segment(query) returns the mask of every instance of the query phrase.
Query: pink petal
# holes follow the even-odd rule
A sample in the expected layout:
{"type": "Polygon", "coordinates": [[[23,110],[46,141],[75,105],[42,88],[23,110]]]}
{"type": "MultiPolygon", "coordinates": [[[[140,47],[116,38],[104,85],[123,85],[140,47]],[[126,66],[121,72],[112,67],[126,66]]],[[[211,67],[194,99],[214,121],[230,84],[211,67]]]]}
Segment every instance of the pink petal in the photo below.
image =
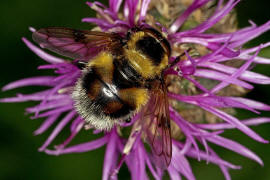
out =
{"type": "Polygon", "coordinates": [[[175,20],[170,27],[169,30],[170,33],[175,33],[187,19],[190,15],[191,14],[197,9],[201,7],[206,4],[206,3],[210,1],[211,0],[194,0],[192,4],[175,20]]]}
{"type": "MultiPolygon", "coordinates": [[[[235,128],[235,126],[231,124],[225,123],[219,123],[217,124],[197,124],[195,125],[199,127],[199,128],[215,130],[224,129],[231,129],[235,128]]],[[[267,118],[262,117],[258,118],[253,118],[245,120],[241,120],[241,124],[242,123],[248,126],[255,126],[265,123],[270,123],[270,118],[267,118]]]]}
{"type": "Polygon", "coordinates": [[[209,107],[205,105],[203,105],[200,107],[208,111],[221,118],[225,121],[233,125],[240,130],[255,140],[264,143],[269,143],[267,142],[269,141],[265,140],[252,130],[236,118],[220,110],[216,109],[212,107],[209,107]]]}
{"type": "Polygon", "coordinates": [[[111,178],[110,177],[112,174],[113,173],[112,170],[116,168],[117,164],[118,156],[119,152],[117,152],[117,144],[118,136],[115,130],[112,130],[108,136],[109,136],[109,142],[107,144],[105,155],[104,157],[103,170],[102,180],[106,180],[111,178]]]}
{"type": "Polygon", "coordinates": [[[39,149],[39,151],[44,151],[46,147],[50,144],[61,131],[66,125],[69,121],[71,121],[74,116],[75,116],[76,112],[72,111],[68,113],[60,122],[56,127],[48,138],[45,142],[39,149]]]}
{"type": "Polygon", "coordinates": [[[79,153],[86,152],[99,148],[108,142],[108,136],[103,136],[103,137],[96,140],[91,141],[86,143],[75,145],[64,149],[50,150],[46,149],[45,151],[47,154],[54,155],[66,154],[73,153],[79,153]]]}
{"type": "Polygon", "coordinates": [[[13,89],[26,86],[53,86],[56,84],[52,82],[55,77],[51,76],[42,76],[40,77],[35,77],[22,79],[8,84],[3,87],[2,90],[5,91],[12,89],[13,89]]]}
{"type": "MultiPolygon", "coordinates": [[[[251,71],[244,71],[239,77],[240,79],[251,82],[259,84],[270,84],[270,77],[268,77],[264,75],[259,74],[251,71]]],[[[224,73],[232,74],[236,72],[237,70],[237,69],[232,67],[217,63],[207,62],[202,64],[199,66],[206,67],[223,72],[224,73]]],[[[255,59],[254,60],[255,62],[255,59]]]]}
{"type": "Polygon", "coordinates": [[[253,87],[253,86],[245,82],[231,77],[223,73],[217,72],[217,71],[201,69],[197,69],[194,75],[197,76],[205,78],[212,79],[224,82],[231,84],[233,84],[241,86],[248,89],[252,89],[253,87]]]}
{"type": "Polygon", "coordinates": [[[220,146],[224,147],[242,155],[251,159],[257,162],[261,165],[263,165],[263,163],[261,159],[255,154],[251,151],[240,144],[231,140],[224,138],[220,136],[216,135],[217,136],[214,136],[207,138],[208,140],[209,141],[220,146]]]}
{"type": "Polygon", "coordinates": [[[50,127],[51,127],[52,124],[57,120],[60,115],[61,114],[57,114],[50,116],[45,120],[44,121],[40,127],[34,132],[34,135],[38,135],[43,133],[44,132],[50,127]]]}
{"type": "Polygon", "coordinates": [[[187,179],[191,180],[195,180],[195,178],[191,168],[188,161],[187,160],[184,155],[182,155],[176,145],[173,144],[172,151],[173,152],[172,157],[172,161],[170,166],[172,166],[178,171],[182,173],[187,179]]]}
{"type": "Polygon", "coordinates": [[[152,0],[142,0],[141,5],[139,18],[139,22],[140,22],[145,19],[145,18],[149,4],[151,1],[152,0]]]}
{"type": "Polygon", "coordinates": [[[60,63],[65,62],[65,60],[61,58],[58,58],[47,53],[36,46],[34,45],[29,41],[25,38],[22,38],[23,41],[28,47],[29,48],[37,55],[44,60],[50,63],[60,63]]]}

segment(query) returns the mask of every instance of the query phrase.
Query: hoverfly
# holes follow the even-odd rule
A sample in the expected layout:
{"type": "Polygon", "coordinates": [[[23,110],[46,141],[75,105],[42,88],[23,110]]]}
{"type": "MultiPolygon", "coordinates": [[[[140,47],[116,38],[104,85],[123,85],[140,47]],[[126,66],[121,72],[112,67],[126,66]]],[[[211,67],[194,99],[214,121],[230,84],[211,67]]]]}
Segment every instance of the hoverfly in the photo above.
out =
{"type": "Polygon", "coordinates": [[[77,60],[75,64],[81,71],[81,76],[77,81],[73,89],[72,96],[75,108],[79,115],[89,124],[99,130],[110,130],[113,126],[126,121],[128,122],[136,113],[142,111],[142,115],[141,119],[147,139],[156,155],[163,157],[167,166],[170,164],[172,153],[171,131],[170,126],[169,107],[164,72],[169,66],[169,58],[171,54],[171,49],[168,41],[163,34],[153,28],[145,27],[138,27],[130,29],[124,37],[116,33],[107,33],[95,31],[77,30],[69,28],[53,27],[39,29],[33,33],[33,39],[41,46],[59,54],[77,60]]]}

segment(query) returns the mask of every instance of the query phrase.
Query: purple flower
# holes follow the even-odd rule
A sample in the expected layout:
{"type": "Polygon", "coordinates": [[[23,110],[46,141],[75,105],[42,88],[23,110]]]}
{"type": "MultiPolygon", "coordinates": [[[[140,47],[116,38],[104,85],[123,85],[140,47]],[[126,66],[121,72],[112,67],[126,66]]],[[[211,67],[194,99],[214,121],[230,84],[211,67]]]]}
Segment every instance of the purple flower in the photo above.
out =
{"type": "MultiPolygon", "coordinates": [[[[179,94],[169,90],[168,96],[172,100],[198,107],[222,120],[218,123],[211,124],[194,122],[184,119],[181,109],[177,110],[172,104],[169,109],[170,117],[176,131],[181,131],[185,138],[183,139],[173,135],[172,146],[172,157],[171,162],[167,169],[171,179],[179,179],[183,176],[190,180],[196,179],[188,162],[188,157],[213,163],[219,166],[226,179],[230,179],[228,169],[237,169],[241,168],[220,158],[208,144],[210,143],[218,145],[251,159],[263,165],[262,161],[258,156],[242,145],[232,140],[222,137],[222,133],[227,129],[237,128],[251,138],[262,143],[269,143],[248,127],[270,122],[270,118],[262,117],[240,120],[224,110],[230,108],[238,108],[248,110],[259,114],[259,111],[270,111],[270,106],[256,101],[240,97],[217,95],[223,90],[232,84],[250,90],[254,88],[251,83],[262,84],[270,84],[270,78],[251,71],[251,64],[270,64],[270,59],[257,56],[261,49],[269,46],[270,42],[248,49],[241,48],[244,44],[270,29],[270,21],[258,27],[252,21],[250,26],[234,32],[226,33],[208,33],[210,29],[229,13],[238,4],[240,0],[228,0],[225,4],[222,0],[218,1],[215,11],[207,20],[193,28],[183,31],[179,30],[194,11],[206,5],[212,0],[196,0],[167,27],[149,20],[147,15],[149,8],[150,0],[109,0],[109,8],[98,2],[87,2],[88,6],[97,12],[97,18],[85,18],[81,21],[96,24],[98,28],[105,32],[115,32],[121,34],[126,34],[128,30],[135,26],[149,24],[160,27],[168,39],[174,51],[171,60],[175,59],[180,54],[175,49],[181,45],[187,45],[192,44],[199,45],[207,49],[205,54],[194,56],[184,49],[187,59],[178,63],[176,67],[167,70],[166,75],[180,76],[195,87],[198,93],[192,94],[179,94]],[[207,79],[216,83],[209,89],[200,79],[207,79]],[[239,66],[231,66],[226,63],[237,60],[241,62],[239,66]]],[[[155,160],[145,148],[143,138],[141,138],[142,130],[138,124],[138,114],[134,116],[130,123],[126,123],[107,132],[101,138],[88,142],[72,146],[68,146],[72,140],[86,125],[84,120],[78,115],[73,106],[73,101],[69,93],[82,72],[74,65],[65,59],[50,55],[23,37],[24,43],[36,54],[49,63],[38,67],[38,69],[55,69],[55,76],[43,76],[24,79],[11,83],[3,87],[3,91],[26,86],[47,86],[47,89],[31,94],[19,94],[15,97],[1,99],[0,102],[15,102],[36,101],[41,102],[36,106],[27,108],[26,111],[33,114],[32,119],[43,117],[47,118],[40,127],[35,131],[35,135],[41,134],[54,124],[60,116],[64,114],[64,116],[39,150],[52,155],[59,155],[69,153],[79,153],[94,150],[106,144],[103,172],[103,179],[116,179],[118,171],[124,162],[127,166],[133,179],[147,179],[147,167],[155,179],[161,179],[165,171],[155,164],[155,160]],[[70,126],[70,136],[61,144],[52,149],[47,148],[61,131],[68,125],[70,126]],[[129,138],[125,138],[119,131],[129,126],[132,127],[129,138]]],[[[93,134],[104,133],[93,129],[93,134]]]]}

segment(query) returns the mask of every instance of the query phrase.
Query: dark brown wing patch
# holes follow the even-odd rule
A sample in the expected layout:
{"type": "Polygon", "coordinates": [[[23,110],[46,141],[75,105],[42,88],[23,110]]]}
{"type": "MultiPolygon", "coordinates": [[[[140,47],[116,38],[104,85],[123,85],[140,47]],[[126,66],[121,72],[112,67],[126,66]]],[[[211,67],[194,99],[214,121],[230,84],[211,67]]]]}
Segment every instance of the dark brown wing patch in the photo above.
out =
{"type": "Polygon", "coordinates": [[[95,31],[79,30],[69,28],[55,27],[50,27],[48,28],[44,28],[34,32],[32,36],[33,40],[37,42],[40,46],[48,49],[61,55],[76,59],[87,60],[94,56],[104,49],[109,49],[112,47],[119,46],[120,44],[121,37],[115,34],[99,32],[95,31]]]}

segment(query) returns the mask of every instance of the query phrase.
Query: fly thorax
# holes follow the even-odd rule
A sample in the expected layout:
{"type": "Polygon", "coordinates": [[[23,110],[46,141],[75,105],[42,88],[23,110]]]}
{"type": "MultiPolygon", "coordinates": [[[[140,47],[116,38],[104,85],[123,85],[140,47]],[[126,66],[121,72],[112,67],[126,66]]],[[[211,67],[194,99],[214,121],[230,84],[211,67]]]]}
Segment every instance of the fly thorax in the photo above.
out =
{"type": "Polygon", "coordinates": [[[157,38],[148,34],[143,31],[133,33],[128,41],[126,47],[124,50],[125,55],[129,61],[129,62],[133,68],[145,78],[150,79],[155,77],[161,74],[162,70],[166,68],[168,64],[168,56],[165,51],[160,42],[157,38]]]}

